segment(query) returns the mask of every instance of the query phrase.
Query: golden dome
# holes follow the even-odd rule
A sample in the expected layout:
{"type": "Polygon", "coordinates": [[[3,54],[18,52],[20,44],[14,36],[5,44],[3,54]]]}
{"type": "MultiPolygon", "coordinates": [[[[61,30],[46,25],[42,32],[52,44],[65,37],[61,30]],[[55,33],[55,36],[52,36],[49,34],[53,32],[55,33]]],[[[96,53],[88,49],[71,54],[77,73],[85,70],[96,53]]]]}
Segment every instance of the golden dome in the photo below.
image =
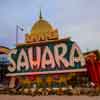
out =
{"type": "Polygon", "coordinates": [[[37,20],[36,22],[32,27],[30,34],[26,34],[25,39],[25,40],[27,43],[36,42],[44,41],[51,40],[58,40],[58,30],[57,29],[53,29],[53,27],[46,21],[42,18],[41,11],[40,14],[38,22],[37,20]]]}
{"type": "Polygon", "coordinates": [[[31,32],[31,34],[36,34],[39,33],[37,34],[42,33],[46,33],[54,31],[53,30],[52,26],[46,21],[42,19],[38,20],[33,26],[31,32]]]}

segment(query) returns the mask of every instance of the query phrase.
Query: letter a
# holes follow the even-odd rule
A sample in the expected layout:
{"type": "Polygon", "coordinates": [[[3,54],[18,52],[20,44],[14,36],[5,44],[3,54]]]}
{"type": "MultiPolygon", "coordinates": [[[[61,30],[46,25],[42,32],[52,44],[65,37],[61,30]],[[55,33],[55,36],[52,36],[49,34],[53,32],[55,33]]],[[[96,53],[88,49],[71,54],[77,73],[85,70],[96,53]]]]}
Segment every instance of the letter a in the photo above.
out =
{"type": "Polygon", "coordinates": [[[17,63],[17,70],[20,71],[21,71],[21,68],[25,68],[25,71],[27,71],[29,67],[28,59],[26,54],[24,50],[25,49],[21,49],[21,51],[20,51],[17,63]],[[23,58],[24,61],[22,61],[23,58]]]}
{"type": "Polygon", "coordinates": [[[41,63],[42,68],[46,69],[45,68],[47,67],[45,66],[51,64],[51,68],[54,68],[55,66],[54,58],[52,54],[52,53],[48,47],[45,47],[42,58],[42,63],[41,61],[42,65],[41,63]],[[47,55],[49,59],[46,59],[47,55]]]}

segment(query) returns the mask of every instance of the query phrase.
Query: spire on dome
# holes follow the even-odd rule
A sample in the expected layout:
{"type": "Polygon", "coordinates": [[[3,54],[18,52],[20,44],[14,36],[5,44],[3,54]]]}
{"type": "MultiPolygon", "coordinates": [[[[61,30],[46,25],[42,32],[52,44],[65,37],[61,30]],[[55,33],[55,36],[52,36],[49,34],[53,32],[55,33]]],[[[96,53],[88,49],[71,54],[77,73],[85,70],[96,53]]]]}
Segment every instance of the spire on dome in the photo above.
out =
{"type": "Polygon", "coordinates": [[[40,12],[39,19],[41,20],[43,18],[42,15],[41,9],[40,8],[40,12]]]}

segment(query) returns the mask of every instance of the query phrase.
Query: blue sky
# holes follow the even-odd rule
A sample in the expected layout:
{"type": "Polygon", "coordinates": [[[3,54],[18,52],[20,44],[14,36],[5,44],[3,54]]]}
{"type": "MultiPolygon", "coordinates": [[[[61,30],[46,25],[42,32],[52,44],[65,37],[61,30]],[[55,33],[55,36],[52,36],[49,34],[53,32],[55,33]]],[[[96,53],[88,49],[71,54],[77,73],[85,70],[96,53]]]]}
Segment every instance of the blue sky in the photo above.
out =
{"type": "Polygon", "coordinates": [[[76,41],[82,50],[83,51],[89,50],[100,49],[100,0],[0,0],[0,45],[7,46],[11,48],[14,47],[14,46],[16,42],[15,38],[16,36],[16,25],[23,25],[24,27],[24,32],[19,31],[18,36],[19,34],[19,43],[24,41],[24,34],[30,32],[32,26],[37,19],[38,21],[39,11],[41,7],[43,18],[48,21],[53,27],[58,29],[59,30],[60,38],[64,38],[69,36],[73,39],[72,40],[76,41]]]}

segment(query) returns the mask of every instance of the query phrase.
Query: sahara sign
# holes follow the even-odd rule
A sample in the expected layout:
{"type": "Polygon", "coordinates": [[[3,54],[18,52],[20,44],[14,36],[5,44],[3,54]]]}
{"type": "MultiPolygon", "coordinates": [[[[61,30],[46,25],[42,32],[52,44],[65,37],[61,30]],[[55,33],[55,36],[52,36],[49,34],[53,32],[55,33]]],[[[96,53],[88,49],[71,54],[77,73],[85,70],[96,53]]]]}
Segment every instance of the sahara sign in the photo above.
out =
{"type": "Polygon", "coordinates": [[[9,55],[8,55],[10,60],[12,64],[13,65],[8,66],[8,76],[13,75],[20,75],[41,74],[56,73],[67,72],[71,71],[75,69],[76,70],[80,70],[84,69],[85,61],[83,56],[77,44],[69,39],[61,39],[63,40],[59,40],[48,42],[39,43],[27,44],[29,45],[25,44],[20,46],[10,51],[9,55]]]}

